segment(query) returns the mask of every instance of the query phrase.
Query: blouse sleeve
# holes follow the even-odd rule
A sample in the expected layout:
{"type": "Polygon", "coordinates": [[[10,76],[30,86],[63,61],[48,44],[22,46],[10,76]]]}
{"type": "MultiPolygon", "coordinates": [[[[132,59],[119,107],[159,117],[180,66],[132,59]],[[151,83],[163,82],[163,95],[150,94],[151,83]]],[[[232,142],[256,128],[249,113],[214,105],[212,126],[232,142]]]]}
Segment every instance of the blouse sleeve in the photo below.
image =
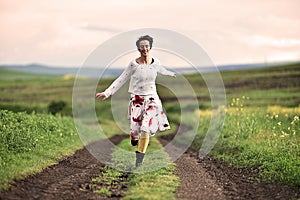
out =
{"type": "Polygon", "coordinates": [[[104,91],[105,96],[108,97],[112,95],[123,86],[130,77],[131,76],[132,66],[133,66],[132,63],[130,63],[118,78],[104,91]]]}
{"type": "Polygon", "coordinates": [[[163,66],[161,65],[159,60],[157,59],[154,60],[157,67],[157,72],[160,74],[170,76],[174,76],[177,74],[168,70],[163,66]]]}
{"type": "Polygon", "coordinates": [[[157,63],[158,71],[157,71],[159,74],[172,76],[177,75],[173,72],[168,70],[159,63],[161,62],[157,60],[157,63]]]}

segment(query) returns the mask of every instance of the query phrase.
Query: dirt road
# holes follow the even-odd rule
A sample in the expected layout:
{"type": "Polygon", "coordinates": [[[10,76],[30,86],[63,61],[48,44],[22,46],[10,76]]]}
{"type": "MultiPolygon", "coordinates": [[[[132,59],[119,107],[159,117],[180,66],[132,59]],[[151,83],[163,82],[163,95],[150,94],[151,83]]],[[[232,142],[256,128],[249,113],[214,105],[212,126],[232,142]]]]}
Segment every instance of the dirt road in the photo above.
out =
{"type": "MultiPolygon", "coordinates": [[[[175,162],[177,166],[175,173],[181,180],[181,186],[177,189],[176,196],[179,199],[295,199],[300,198],[300,189],[274,183],[270,183],[263,181],[259,181],[257,170],[253,169],[237,169],[208,156],[201,160],[197,157],[197,152],[190,149],[185,153],[175,162]]],[[[0,199],[41,199],[45,200],[50,199],[107,199],[108,197],[94,192],[92,187],[90,187],[91,179],[99,175],[105,166],[96,159],[84,148],[78,151],[72,156],[62,159],[58,164],[48,167],[41,173],[30,176],[23,180],[15,182],[8,191],[0,191],[0,199]]],[[[119,184],[122,184],[122,190],[112,191],[111,199],[119,199],[124,196],[127,186],[120,177],[119,184]]],[[[115,144],[120,142],[128,135],[118,135],[109,139],[115,144]]],[[[172,135],[158,138],[164,146],[172,139],[172,135]]],[[[102,145],[106,143],[106,139],[93,144],[94,145],[102,145]]]]}

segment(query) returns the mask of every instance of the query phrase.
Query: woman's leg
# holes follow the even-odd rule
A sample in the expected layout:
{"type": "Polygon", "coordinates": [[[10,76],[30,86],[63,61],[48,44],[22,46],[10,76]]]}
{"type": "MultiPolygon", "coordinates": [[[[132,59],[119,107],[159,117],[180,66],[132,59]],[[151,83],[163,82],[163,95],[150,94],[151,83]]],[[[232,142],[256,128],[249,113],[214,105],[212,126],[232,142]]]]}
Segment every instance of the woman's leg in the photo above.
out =
{"type": "Polygon", "coordinates": [[[142,131],[140,135],[139,141],[138,143],[138,147],[136,153],[136,167],[141,166],[145,155],[145,153],[147,149],[149,142],[149,134],[143,131],[142,131]]]}
{"type": "Polygon", "coordinates": [[[147,149],[149,142],[149,134],[143,131],[142,130],[139,138],[138,146],[138,150],[137,151],[141,153],[145,153],[147,149]]]}
{"type": "MultiPolygon", "coordinates": [[[[131,124],[132,130],[131,128],[130,133],[131,145],[133,146],[137,146],[139,138],[139,134],[137,133],[140,131],[136,130],[134,130],[132,129],[136,127],[132,127],[134,126],[131,124]]],[[[139,127],[138,128],[139,130],[139,127]]]]}

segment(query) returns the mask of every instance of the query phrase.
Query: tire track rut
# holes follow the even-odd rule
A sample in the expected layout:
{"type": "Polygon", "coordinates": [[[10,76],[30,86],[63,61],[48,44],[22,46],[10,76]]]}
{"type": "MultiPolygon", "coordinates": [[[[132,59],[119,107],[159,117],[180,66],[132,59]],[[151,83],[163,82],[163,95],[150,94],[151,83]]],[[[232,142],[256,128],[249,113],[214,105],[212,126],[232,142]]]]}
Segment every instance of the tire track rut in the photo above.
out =
{"type": "MultiPolygon", "coordinates": [[[[218,199],[262,199],[266,200],[283,199],[300,199],[300,187],[293,187],[278,183],[264,181],[260,179],[258,169],[252,168],[236,168],[228,164],[209,156],[207,156],[202,159],[198,158],[198,152],[190,148],[179,158],[175,162],[177,168],[175,173],[180,179],[181,183],[176,192],[176,197],[179,199],[201,199],[205,200],[218,199]]],[[[172,134],[160,136],[158,139],[164,147],[171,142],[180,149],[180,144],[172,141],[176,133],[180,135],[189,130],[188,127],[183,126],[184,128],[177,130],[172,134]]],[[[169,152],[170,158],[173,152],[169,152]]]]}
{"type": "MultiPolygon", "coordinates": [[[[0,191],[0,199],[10,200],[14,199],[41,199],[45,200],[50,199],[107,199],[107,196],[102,196],[94,192],[90,186],[91,179],[98,176],[103,171],[102,169],[105,165],[97,160],[96,158],[91,155],[87,148],[82,148],[84,149],[77,150],[74,155],[62,159],[56,164],[48,167],[38,174],[31,175],[22,180],[14,182],[8,190],[0,191]]],[[[93,143],[88,148],[95,149],[100,146],[105,146],[109,140],[116,145],[120,143],[123,139],[128,137],[128,135],[115,135],[113,137],[93,143]]],[[[126,189],[124,186],[122,191],[113,191],[116,192],[110,196],[113,198],[119,199],[123,194],[126,189]]],[[[113,149],[106,149],[106,154],[109,155],[112,153],[113,149]]]]}

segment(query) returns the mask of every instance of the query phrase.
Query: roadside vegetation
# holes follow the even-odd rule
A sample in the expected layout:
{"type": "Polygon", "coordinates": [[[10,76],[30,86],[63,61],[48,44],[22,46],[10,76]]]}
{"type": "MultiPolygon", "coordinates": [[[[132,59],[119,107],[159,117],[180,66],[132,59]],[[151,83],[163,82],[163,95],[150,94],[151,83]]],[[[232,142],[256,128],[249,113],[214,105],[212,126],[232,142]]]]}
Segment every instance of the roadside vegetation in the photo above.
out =
{"type": "MultiPolygon", "coordinates": [[[[300,107],[292,107],[270,106],[262,108],[256,108],[244,106],[251,99],[247,97],[243,96],[241,97],[233,98],[228,107],[225,121],[222,132],[215,147],[211,153],[214,157],[218,158],[237,167],[244,167],[251,168],[258,171],[262,179],[271,181],[275,181],[295,186],[300,186],[300,180],[299,176],[300,166],[299,156],[300,148],[300,124],[299,119],[300,107]]],[[[205,136],[211,116],[209,112],[205,112],[198,110],[201,117],[200,127],[193,145],[193,149],[200,149],[203,139],[205,136]]]]}
{"type": "Polygon", "coordinates": [[[0,155],[0,189],[6,188],[11,181],[15,179],[20,179],[30,174],[37,173],[47,166],[55,164],[60,158],[73,154],[78,149],[83,147],[83,146],[76,132],[72,118],[56,116],[45,114],[27,114],[23,112],[15,113],[4,110],[0,110],[0,155]]]}

